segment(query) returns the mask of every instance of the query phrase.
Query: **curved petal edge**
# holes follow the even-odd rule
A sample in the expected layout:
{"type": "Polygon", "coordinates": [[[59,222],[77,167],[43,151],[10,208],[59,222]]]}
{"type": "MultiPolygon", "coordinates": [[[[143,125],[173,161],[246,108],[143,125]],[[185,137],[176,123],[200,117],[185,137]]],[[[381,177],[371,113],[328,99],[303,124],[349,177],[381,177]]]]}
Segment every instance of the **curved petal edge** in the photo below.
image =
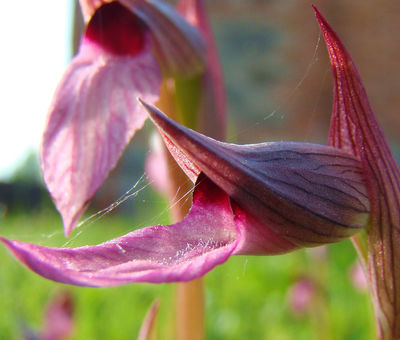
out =
{"type": "Polygon", "coordinates": [[[8,240],[1,236],[0,239],[17,259],[32,270],[42,276],[58,282],[84,286],[112,286],[136,282],[146,282],[157,283],[179,281],[188,281],[201,276],[216,266],[226,261],[237,246],[239,235],[236,229],[233,215],[228,196],[204,176],[201,176],[194,194],[193,205],[189,213],[181,222],[167,226],[157,225],[138,230],[99,245],[74,248],[50,248],[28,243],[8,240]]]}
{"type": "Polygon", "coordinates": [[[144,109],[136,100],[137,96],[147,97],[150,102],[157,101],[161,80],[161,74],[158,64],[151,54],[149,46],[139,55],[134,58],[115,56],[99,51],[98,47],[87,41],[82,45],[80,52],[74,59],[67,70],[56,93],[50,110],[43,137],[41,149],[41,163],[44,180],[57,208],[62,215],[66,236],[70,234],[87,204],[115,165],[125,147],[136,131],[142,127],[147,116],[144,109]]]}

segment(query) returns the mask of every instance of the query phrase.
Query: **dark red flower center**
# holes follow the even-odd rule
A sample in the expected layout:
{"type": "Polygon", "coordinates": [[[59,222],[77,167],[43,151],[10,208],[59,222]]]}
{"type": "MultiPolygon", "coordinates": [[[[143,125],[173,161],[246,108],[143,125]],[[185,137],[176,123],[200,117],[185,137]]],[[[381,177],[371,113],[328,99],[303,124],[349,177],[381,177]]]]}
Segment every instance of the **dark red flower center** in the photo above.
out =
{"type": "Polygon", "coordinates": [[[89,22],[85,34],[85,38],[99,45],[108,52],[119,55],[129,55],[133,56],[139,54],[142,50],[144,46],[144,38],[145,28],[142,22],[128,9],[117,2],[112,2],[99,7],[89,22]]]}

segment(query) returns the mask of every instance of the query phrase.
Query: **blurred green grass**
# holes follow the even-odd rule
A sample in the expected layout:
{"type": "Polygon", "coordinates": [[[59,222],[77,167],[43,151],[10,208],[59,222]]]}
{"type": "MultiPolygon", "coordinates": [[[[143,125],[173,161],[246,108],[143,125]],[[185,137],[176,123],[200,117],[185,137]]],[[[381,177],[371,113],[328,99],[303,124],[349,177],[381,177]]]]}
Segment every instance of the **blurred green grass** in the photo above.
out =
{"type": "MultiPolygon", "coordinates": [[[[276,340],[293,339],[303,340],[316,339],[376,339],[372,308],[366,292],[360,292],[352,285],[348,270],[357,258],[349,240],[341,243],[329,246],[326,258],[321,259],[304,250],[283,256],[265,257],[240,256],[229,259],[226,263],[205,276],[206,298],[206,329],[207,339],[272,339],[276,340]],[[311,315],[296,316],[291,311],[288,304],[287,292],[296,279],[304,275],[312,277],[322,285],[322,312],[317,310],[311,315]]],[[[135,339],[147,309],[156,298],[162,299],[158,325],[159,339],[173,339],[174,325],[174,284],[153,285],[147,284],[135,284],[111,288],[90,288],[74,287],[51,282],[36,275],[23,267],[10,256],[4,247],[0,247],[0,339],[20,339],[23,325],[39,330],[43,322],[44,308],[49,299],[60,291],[66,289],[70,291],[75,302],[75,317],[76,324],[73,339],[135,339]]],[[[0,221],[0,235],[50,246],[62,246],[66,244],[59,217],[52,209],[26,215],[21,213],[3,217],[0,221]]],[[[67,246],[98,243],[131,231],[134,226],[143,226],[147,223],[162,223],[168,220],[164,202],[154,197],[141,210],[140,218],[134,220],[125,216],[109,215],[83,228],[83,232],[76,232],[67,246]]]]}

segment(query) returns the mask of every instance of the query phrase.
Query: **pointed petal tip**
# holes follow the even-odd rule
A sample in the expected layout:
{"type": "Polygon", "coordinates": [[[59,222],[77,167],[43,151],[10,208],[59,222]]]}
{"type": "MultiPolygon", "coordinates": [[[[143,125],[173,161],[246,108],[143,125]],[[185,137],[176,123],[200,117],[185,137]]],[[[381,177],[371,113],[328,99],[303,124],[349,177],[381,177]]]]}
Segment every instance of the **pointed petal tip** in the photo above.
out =
{"type": "Polygon", "coordinates": [[[7,249],[11,252],[14,253],[13,250],[15,248],[12,240],[10,240],[2,236],[0,236],[0,242],[2,242],[7,249]]]}
{"type": "Polygon", "coordinates": [[[200,171],[197,165],[195,165],[185,153],[183,148],[178,145],[191,140],[188,136],[189,133],[196,135],[196,132],[179,124],[170,118],[154,106],[141,101],[148,113],[149,117],[157,128],[164,141],[166,146],[178,164],[192,182],[194,183],[199,175],[200,171]],[[175,139],[182,139],[180,143],[176,144],[175,139]]]}
{"type": "Polygon", "coordinates": [[[148,103],[140,97],[137,97],[137,101],[144,107],[148,114],[151,119],[153,119],[154,116],[165,116],[165,114],[164,114],[154,106],[148,103]]]}
{"type": "Polygon", "coordinates": [[[64,223],[64,234],[65,238],[68,238],[72,233],[76,226],[72,224],[68,224],[64,223]]]}
{"type": "Polygon", "coordinates": [[[0,236],[0,240],[8,250],[16,258],[20,261],[23,261],[23,258],[22,253],[19,253],[15,244],[15,241],[11,240],[8,239],[2,236],[0,236]]]}
{"type": "Polygon", "coordinates": [[[137,99],[141,105],[145,108],[150,117],[151,118],[155,117],[153,116],[160,117],[165,116],[165,114],[164,114],[154,106],[141,99],[139,96],[137,99]]]}
{"type": "Polygon", "coordinates": [[[318,21],[318,22],[325,21],[324,18],[318,8],[314,5],[312,5],[312,10],[313,8],[316,17],[318,21]]]}
{"type": "Polygon", "coordinates": [[[161,125],[161,123],[169,121],[169,120],[166,115],[154,106],[150,104],[147,103],[140,98],[138,98],[138,100],[143,107],[144,107],[147,112],[149,117],[153,123],[154,123],[157,128],[163,130],[160,125],[161,125]]]}
{"type": "Polygon", "coordinates": [[[6,247],[9,242],[7,239],[1,236],[0,237],[0,242],[2,242],[5,246],[6,244],[6,247]]]}
{"type": "MultiPolygon", "coordinates": [[[[64,232],[64,236],[67,238],[71,235],[74,230],[79,227],[79,223],[78,222],[88,205],[88,203],[82,205],[78,211],[68,206],[63,209],[60,210],[60,214],[61,214],[64,232]]],[[[89,197],[88,201],[91,199],[89,197]]]]}
{"type": "Polygon", "coordinates": [[[336,33],[326,19],[319,10],[316,6],[312,5],[317,21],[324,36],[325,40],[327,43],[332,39],[337,40],[335,41],[340,42],[340,39],[338,38],[336,33]]]}
{"type": "Polygon", "coordinates": [[[142,105],[143,105],[147,112],[149,116],[149,117],[155,125],[161,132],[161,134],[167,133],[165,134],[169,135],[172,131],[173,132],[181,131],[182,126],[178,124],[173,120],[171,119],[164,113],[156,107],[143,101],[140,99],[138,99],[142,105]]]}
{"type": "Polygon", "coordinates": [[[150,117],[151,115],[151,109],[152,111],[151,105],[144,100],[140,97],[137,97],[136,100],[140,103],[138,104],[142,105],[149,115],[150,117]]]}
{"type": "Polygon", "coordinates": [[[312,5],[312,7],[314,11],[317,21],[323,33],[328,29],[328,30],[332,30],[332,29],[328,23],[325,18],[319,10],[315,5],[312,5]]]}

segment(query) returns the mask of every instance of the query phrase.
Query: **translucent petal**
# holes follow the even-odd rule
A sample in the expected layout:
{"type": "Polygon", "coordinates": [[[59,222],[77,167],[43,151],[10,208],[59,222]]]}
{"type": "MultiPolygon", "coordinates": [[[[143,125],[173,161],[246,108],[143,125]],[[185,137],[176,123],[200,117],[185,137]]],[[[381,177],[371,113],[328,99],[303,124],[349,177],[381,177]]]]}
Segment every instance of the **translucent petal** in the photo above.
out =
{"type": "Polygon", "coordinates": [[[91,198],[115,165],[125,147],[136,131],[141,128],[147,116],[143,108],[136,100],[136,96],[144,96],[152,103],[157,99],[161,81],[161,74],[157,63],[151,54],[149,42],[142,52],[134,58],[107,54],[96,45],[87,40],[83,44],[79,53],[70,64],[56,92],[49,114],[43,138],[41,150],[41,162],[44,179],[54,201],[63,218],[66,236],[70,233],[85,208],[87,201],[91,198]]]}

